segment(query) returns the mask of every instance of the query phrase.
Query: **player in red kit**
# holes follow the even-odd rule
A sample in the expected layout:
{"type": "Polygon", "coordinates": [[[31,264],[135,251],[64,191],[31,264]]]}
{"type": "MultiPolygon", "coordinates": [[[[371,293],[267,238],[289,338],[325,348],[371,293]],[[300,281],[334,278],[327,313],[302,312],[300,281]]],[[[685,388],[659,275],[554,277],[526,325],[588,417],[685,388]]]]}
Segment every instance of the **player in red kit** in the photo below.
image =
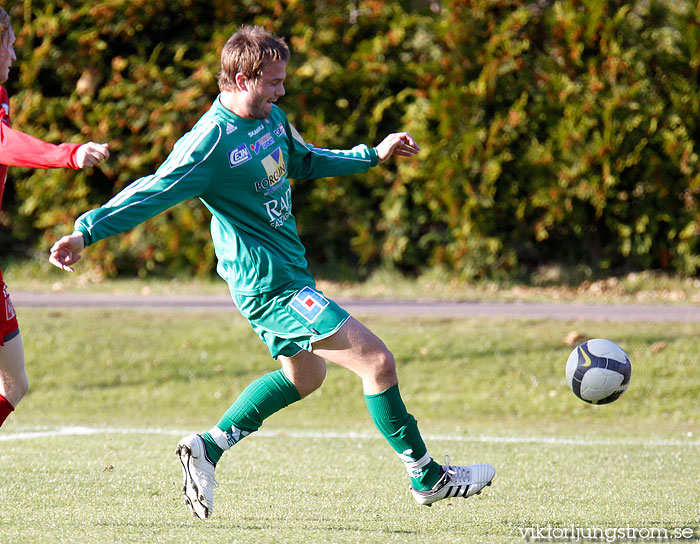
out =
{"type": "MultiPolygon", "coordinates": [[[[78,169],[95,165],[109,156],[108,145],[91,142],[83,145],[66,143],[56,145],[48,143],[21,132],[12,129],[10,120],[9,97],[5,89],[0,85],[0,207],[5,185],[8,166],[19,166],[41,168],[56,168],[60,167],[78,169]]],[[[25,368],[24,350],[16,316],[0,268],[0,427],[27,392],[28,380],[25,368]]],[[[0,84],[8,80],[11,63],[17,59],[14,52],[15,36],[8,13],[0,7],[0,84]]]]}

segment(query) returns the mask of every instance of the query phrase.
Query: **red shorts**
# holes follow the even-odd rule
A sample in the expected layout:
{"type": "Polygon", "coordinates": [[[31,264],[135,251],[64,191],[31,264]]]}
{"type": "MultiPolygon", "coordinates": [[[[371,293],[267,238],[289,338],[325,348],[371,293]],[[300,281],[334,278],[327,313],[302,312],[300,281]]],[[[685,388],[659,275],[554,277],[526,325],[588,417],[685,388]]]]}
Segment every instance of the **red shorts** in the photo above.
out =
{"type": "Polygon", "coordinates": [[[19,334],[19,328],[16,314],[8,293],[6,284],[3,282],[2,271],[0,268],[0,346],[4,345],[4,342],[8,341],[19,334]]]}

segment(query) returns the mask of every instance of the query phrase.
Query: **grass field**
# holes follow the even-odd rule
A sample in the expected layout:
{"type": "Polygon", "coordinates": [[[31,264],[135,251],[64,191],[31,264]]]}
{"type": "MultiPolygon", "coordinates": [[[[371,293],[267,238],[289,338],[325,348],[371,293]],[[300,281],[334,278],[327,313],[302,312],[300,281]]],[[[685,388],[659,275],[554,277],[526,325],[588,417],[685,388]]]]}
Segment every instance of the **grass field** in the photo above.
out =
{"type": "Polygon", "coordinates": [[[218,465],[214,517],[206,522],[192,518],[180,500],[180,465],[172,451],[179,437],[210,428],[248,381],[277,367],[247,324],[233,312],[19,309],[27,356],[32,390],[0,432],[0,543],[301,542],[316,543],[525,542],[524,531],[540,529],[529,537],[562,536],[564,530],[626,530],[626,541],[678,535],[700,540],[698,478],[700,471],[700,324],[622,324],[494,319],[463,320],[378,317],[362,319],[387,342],[397,357],[403,398],[418,421],[432,455],[441,460],[448,453],[454,463],[489,462],[497,468],[494,484],[478,497],[443,501],[430,508],[420,508],[411,500],[402,464],[371,425],[357,378],[331,365],[326,382],[318,392],[268,419],[260,432],[240,442],[218,465]],[[570,348],[561,341],[572,328],[590,337],[610,337],[629,352],[633,365],[631,388],[618,402],[599,408],[578,401],[564,384],[564,367],[570,348]]]}

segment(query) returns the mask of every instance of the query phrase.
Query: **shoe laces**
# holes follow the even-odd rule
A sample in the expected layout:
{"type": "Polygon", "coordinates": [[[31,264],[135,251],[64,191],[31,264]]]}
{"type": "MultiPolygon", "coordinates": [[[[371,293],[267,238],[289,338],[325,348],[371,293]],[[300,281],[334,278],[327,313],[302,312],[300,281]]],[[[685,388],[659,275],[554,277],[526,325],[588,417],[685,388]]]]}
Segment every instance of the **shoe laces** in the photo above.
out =
{"type": "Polygon", "coordinates": [[[470,478],[470,472],[466,466],[454,466],[450,464],[450,459],[449,455],[445,455],[444,459],[445,463],[443,466],[446,473],[450,476],[454,483],[458,485],[462,485],[469,482],[470,478]]]}

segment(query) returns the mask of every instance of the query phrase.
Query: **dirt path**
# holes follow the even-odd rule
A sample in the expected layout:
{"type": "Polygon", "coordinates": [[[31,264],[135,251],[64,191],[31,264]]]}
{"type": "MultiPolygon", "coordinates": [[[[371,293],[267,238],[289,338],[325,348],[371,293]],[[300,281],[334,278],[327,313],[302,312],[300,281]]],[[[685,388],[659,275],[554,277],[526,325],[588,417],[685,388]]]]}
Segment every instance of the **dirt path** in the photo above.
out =
{"type": "MultiPolygon", "coordinates": [[[[700,306],[678,305],[608,304],[508,302],[459,302],[394,300],[336,299],[338,303],[353,314],[422,316],[463,317],[494,317],[533,318],[566,320],[679,322],[700,322],[700,306]]],[[[120,307],[175,308],[189,310],[203,310],[236,311],[229,297],[211,296],[123,295],[11,292],[11,297],[15,307],[120,307]]]]}

